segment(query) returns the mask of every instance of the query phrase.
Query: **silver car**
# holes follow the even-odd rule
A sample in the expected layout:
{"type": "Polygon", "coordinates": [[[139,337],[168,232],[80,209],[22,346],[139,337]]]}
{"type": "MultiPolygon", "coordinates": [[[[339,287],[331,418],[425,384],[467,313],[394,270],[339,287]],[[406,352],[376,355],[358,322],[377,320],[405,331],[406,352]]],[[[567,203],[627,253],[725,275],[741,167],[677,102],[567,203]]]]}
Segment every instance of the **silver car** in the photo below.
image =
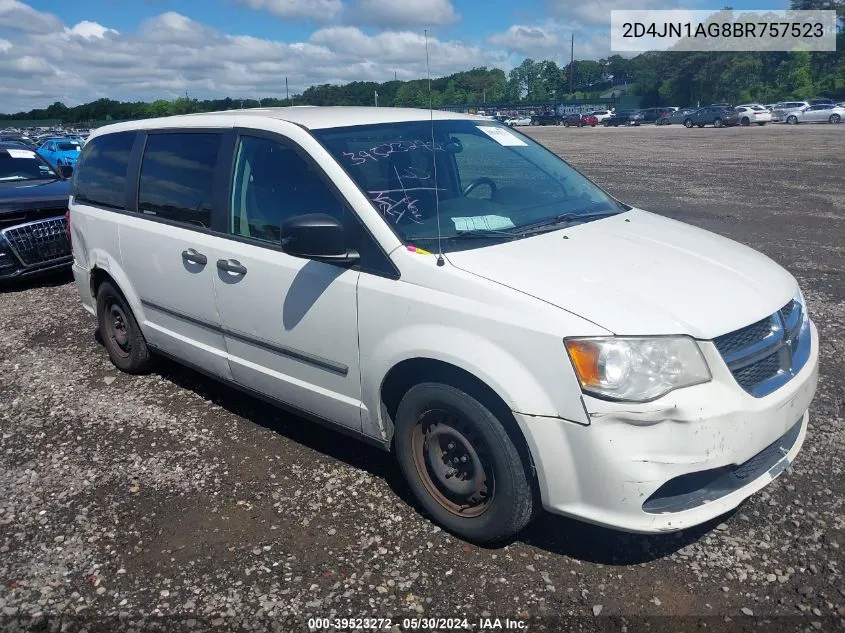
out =
{"type": "Polygon", "coordinates": [[[655,121],[655,125],[683,124],[689,114],[696,111],[696,108],[681,108],[661,117],[655,121]]]}
{"type": "Polygon", "coordinates": [[[772,116],[774,121],[785,121],[785,113],[809,106],[811,105],[805,101],[791,101],[789,102],[780,102],[775,105],[772,111],[772,116]]]}
{"type": "Polygon", "coordinates": [[[816,105],[802,107],[794,110],[788,111],[783,114],[783,119],[786,123],[791,124],[810,122],[825,122],[835,124],[840,123],[845,116],[845,108],[837,105],[829,104],[820,104],[816,105]]]}

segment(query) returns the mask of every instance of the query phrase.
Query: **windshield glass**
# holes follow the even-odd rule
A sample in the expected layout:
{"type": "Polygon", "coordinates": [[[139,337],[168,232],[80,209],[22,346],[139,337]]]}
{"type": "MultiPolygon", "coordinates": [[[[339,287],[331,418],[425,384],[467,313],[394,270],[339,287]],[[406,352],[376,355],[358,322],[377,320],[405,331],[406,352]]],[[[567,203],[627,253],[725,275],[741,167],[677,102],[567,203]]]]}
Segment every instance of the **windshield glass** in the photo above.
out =
{"type": "Polygon", "coordinates": [[[57,145],[59,151],[80,151],[80,145],[75,142],[58,142],[57,145]]]}
{"type": "Polygon", "coordinates": [[[0,181],[27,180],[56,179],[57,177],[49,166],[32,151],[27,149],[0,149],[0,181]]]}
{"type": "Polygon", "coordinates": [[[564,161],[529,138],[495,122],[448,120],[434,122],[434,140],[432,144],[432,124],[428,121],[407,122],[317,130],[315,134],[367,195],[384,219],[405,242],[437,239],[437,201],[442,237],[449,240],[458,240],[473,233],[499,231],[510,237],[518,237],[520,229],[554,221],[557,216],[575,214],[614,214],[626,209],[564,161]]]}

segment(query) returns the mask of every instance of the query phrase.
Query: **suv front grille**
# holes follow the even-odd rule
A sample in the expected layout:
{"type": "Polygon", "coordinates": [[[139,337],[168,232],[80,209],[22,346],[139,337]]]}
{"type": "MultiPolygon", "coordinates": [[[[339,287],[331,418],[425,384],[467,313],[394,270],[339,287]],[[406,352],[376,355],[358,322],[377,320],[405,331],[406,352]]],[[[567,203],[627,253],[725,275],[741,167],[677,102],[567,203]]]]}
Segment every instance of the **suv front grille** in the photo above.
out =
{"type": "Polygon", "coordinates": [[[804,327],[804,317],[801,304],[792,300],[776,312],[764,319],[714,339],[714,343],[738,384],[752,396],[762,397],[772,392],[787,382],[801,369],[808,359],[810,350],[810,327],[804,327]]]}
{"type": "Polygon", "coordinates": [[[65,230],[66,225],[64,217],[55,217],[48,219],[27,223],[3,229],[0,233],[5,239],[12,251],[18,258],[24,266],[31,267],[51,263],[72,256],[65,230]]]}

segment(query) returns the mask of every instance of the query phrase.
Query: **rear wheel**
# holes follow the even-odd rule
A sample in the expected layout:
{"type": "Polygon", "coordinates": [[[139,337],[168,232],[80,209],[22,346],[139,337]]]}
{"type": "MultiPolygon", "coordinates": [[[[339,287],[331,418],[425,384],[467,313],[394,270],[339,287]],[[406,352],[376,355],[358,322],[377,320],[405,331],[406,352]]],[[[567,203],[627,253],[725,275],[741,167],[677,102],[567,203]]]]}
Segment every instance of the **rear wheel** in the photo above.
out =
{"type": "Polygon", "coordinates": [[[122,294],[110,282],[106,281],[100,285],[97,294],[97,312],[100,334],[112,362],[119,370],[132,374],[146,373],[153,366],[153,358],[135,317],[122,294]]]}
{"type": "Polygon", "coordinates": [[[786,122],[787,124],[794,125],[798,123],[798,119],[795,115],[791,115],[787,117],[786,122]]]}
{"type": "Polygon", "coordinates": [[[713,123],[714,127],[716,128],[720,128],[723,126],[723,122],[722,119],[718,118],[716,118],[713,123]]]}
{"type": "Polygon", "coordinates": [[[448,530],[470,541],[481,543],[497,542],[512,537],[527,525],[531,519],[535,503],[527,468],[514,442],[503,424],[490,409],[474,397],[452,386],[439,383],[422,383],[411,388],[403,397],[397,410],[394,442],[399,465],[414,495],[434,520],[448,530]]]}
{"type": "Polygon", "coordinates": [[[569,127],[569,125],[570,125],[568,120],[563,122],[564,127],[569,127]]]}
{"type": "Polygon", "coordinates": [[[750,121],[749,118],[745,117],[744,116],[741,120],[741,125],[744,126],[748,126],[750,125],[750,121]]]}
{"type": "Polygon", "coordinates": [[[767,123],[765,122],[757,122],[758,126],[763,126],[767,123]]]}
{"type": "Polygon", "coordinates": [[[829,122],[832,124],[839,124],[841,120],[841,118],[839,114],[832,114],[829,118],[829,122]]]}
{"type": "Polygon", "coordinates": [[[693,127],[693,123],[691,119],[686,119],[684,122],[684,126],[689,129],[693,127]]]}

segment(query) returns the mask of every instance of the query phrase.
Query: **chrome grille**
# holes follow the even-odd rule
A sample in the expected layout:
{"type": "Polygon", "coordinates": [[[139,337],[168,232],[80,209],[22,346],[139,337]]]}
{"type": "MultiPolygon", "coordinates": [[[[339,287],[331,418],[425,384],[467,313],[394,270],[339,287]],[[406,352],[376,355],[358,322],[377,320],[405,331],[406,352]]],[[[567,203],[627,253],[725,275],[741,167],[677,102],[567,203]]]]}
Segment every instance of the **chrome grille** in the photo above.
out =
{"type": "Polygon", "coordinates": [[[62,216],[19,225],[3,229],[0,233],[5,239],[11,249],[24,266],[37,266],[70,257],[71,253],[70,246],[66,234],[66,223],[62,216]]]}
{"type": "Polygon", "coordinates": [[[713,342],[739,385],[754,397],[762,397],[772,392],[787,382],[802,368],[809,356],[810,349],[809,328],[804,326],[805,322],[801,304],[792,300],[776,312],[766,318],[730,333],[715,338],[713,342]]]}

